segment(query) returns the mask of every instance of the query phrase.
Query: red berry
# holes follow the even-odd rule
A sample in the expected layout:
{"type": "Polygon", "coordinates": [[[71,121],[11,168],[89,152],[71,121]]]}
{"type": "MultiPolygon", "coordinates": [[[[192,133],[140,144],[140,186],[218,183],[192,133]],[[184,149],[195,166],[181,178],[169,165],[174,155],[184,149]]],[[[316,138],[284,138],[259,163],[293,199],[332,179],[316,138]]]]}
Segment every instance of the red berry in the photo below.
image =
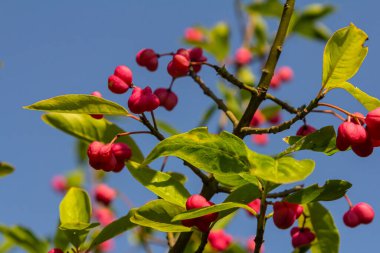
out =
{"type": "MultiPolygon", "coordinates": [[[[258,198],[254,200],[247,204],[250,208],[251,207],[258,215],[260,211],[261,200],[258,198]]],[[[250,216],[254,216],[253,215],[251,212],[247,211],[247,212],[250,216]]]]}
{"type": "Polygon", "coordinates": [[[203,53],[203,52],[202,48],[196,47],[188,50],[189,52],[189,56],[191,61],[197,61],[204,60],[203,53]]]}
{"type": "Polygon", "coordinates": [[[107,206],[116,198],[117,194],[116,190],[110,187],[105,184],[100,184],[98,185],[97,185],[94,192],[95,196],[95,198],[98,202],[102,203],[107,206]]]}
{"type": "Polygon", "coordinates": [[[126,92],[129,88],[129,85],[122,80],[122,79],[115,75],[111,75],[108,79],[108,87],[111,92],[118,94],[122,94],[126,92]]]}
{"type": "Polygon", "coordinates": [[[51,183],[52,188],[57,192],[64,193],[67,189],[68,185],[66,177],[65,177],[61,175],[57,175],[52,178],[51,183]]]}
{"type": "Polygon", "coordinates": [[[363,202],[360,202],[353,207],[352,210],[358,217],[361,223],[366,224],[367,224],[371,223],[374,218],[375,213],[374,212],[373,208],[368,204],[363,202]]]}
{"type": "Polygon", "coordinates": [[[259,110],[257,110],[254,115],[252,119],[251,118],[250,126],[255,127],[257,127],[263,124],[264,122],[265,124],[265,117],[261,111],[259,110]]]}
{"type": "Polygon", "coordinates": [[[357,155],[361,157],[367,157],[372,154],[373,150],[373,145],[368,135],[366,142],[358,144],[353,144],[351,147],[354,153],[357,155]]]}
{"type": "Polygon", "coordinates": [[[154,50],[150,49],[143,49],[139,51],[136,56],[136,62],[141,66],[146,67],[149,71],[153,71],[157,70],[158,66],[158,57],[154,50]]]}
{"type": "Polygon", "coordinates": [[[298,231],[292,229],[293,233],[292,234],[292,244],[294,248],[296,248],[308,245],[309,244],[315,239],[315,234],[310,231],[310,229],[306,228],[299,228],[298,231]]]}
{"type": "Polygon", "coordinates": [[[87,153],[89,160],[90,165],[95,169],[99,170],[100,169],[106,171],[111,171],[115,168],[117,161],[115,157],[112,152],[110,144],[104,144],[100,142],[95,141],[90,144],[87,153]]]}
{"type": "Polygon", "coordinates": [[[271,88],[276,89],[280,87],[282,83],[281,79],[280,79],[279,75],[275,74],[274,74],[271,80],[270,85],[271,88]]]}
{"type": "Polygon", "coordinates": [[[340,124],[338,128],[336,140],[336,146],[340,151],[344,151],[348,149],[350,146],[350,141],[349,143],[347,136],[346,138],[346,133],[345,128],[343,124],[340,124]]]}
{"type": "Polygon", "coordinates": [[[293,79],[294,75],[292,68],[288,66],[283,66],[278,69],[277,74],[281,80],[282,81],[287,82],[293,79]]]}
{"type": "Polygon", "coordinates": [[[297,136],[306,136],[310,134],[315,132],[316,130],[315,128],[309,125],[304,124],[306,125],[301,126],[296,133],[297,136]]]}
{"type": "Polygon", "coordinates": [[[380,107],[368,112],[368,113],[365,119],[365,122],[367,126],[368,132],[369,130],[370,135],[373,140],[380,140],[380,130],[379,132],[380,126],[380,107]]]}
{"type": "Polygon", "coordinates": [[[256,134],[252,135],[252,142],[260,146],[264,146],[268,144],[269,140],[268,134],[256,134]]]}
{"type": "Polygon", "coordinates": [[[179,55],[183,56],[189,61],[191,60],[190,55],[190,50],[188,50],[184,48],[179,48],[181,49],[178,49],[176,53],[173,57],[174,59],[174,56],[179,55]]]}
{"type": "Polygon", "coordinates": [[[249,64],[252,60],[253,57],[251,51],[249,49],[242,47],[238,49],[237,50],[235,54],[234,59],[234,60],[236,64],[240,65],[244,65],[249,64]]]}
{"type": "Polygon", "coordinates": [[[64,253],[63,250],[62,250],[58,248],[54,248],[50,250],[49,249],[48,253],[64,253]]]}
{"type": "Polygon", "coordinates": [[[113,144],[112,145],[112,151],[114,155],[118,162],[120,161],[124,163],[124,161],[129,160],[132,154],[132,152],[128,145],[124,143],[115,143],[113,144]]]}
{"type": "Polygon", "coordinates": [[[185,40],[192,42],[201,42],[204,38],[203,32],[200,29],[192,27],[186,28],[184,36],[185,40]]]}
{"type": "Polygon", "coordinates": [[[111,223],[115,220],[115,217],[113,213],[110,209],[103,207],[104,208],[95,209],[94,211],[94,215],[95,217],[99,222],[102,226],[106,226],[111,223]]]}
{"type": "Polygon", "coordinates": [[[348,121],[341,123],[342,129],[342,134],[347,140],[350,144],[351,145],[361,144],[365,142],[366,142],[368,135],[367,137],[367,133],[364,127],[363,126],[352,122],[346,122],[348,121]]]}
{"type": "Polygon", "coordinates": [[[159,88],[154,91],[154,94],[159,98],[160,102],[160,106],[164,107],[166,110],[171,111],[176,105],[178,101],[178,98],[176,94],[169,89],[163,88],[159,88]]]}
{"type": "Polygon", "coordinates": [[[224,230],[214,230],[209,233],[208,240],[212,248],[219,251],[223,251],[227,249],[231,244],[233,239],[232,236],[224,232],[224,230]]]}
{"type": "Polygon", "coordinates": [[[189,58],[188,58],[182,54],[178,54],[178,53],[174,55],[172,60],[173,61],[169,62],[167,69],[169,74],[174,78],[184,76],[188,73],[190,64],[190,62],[189,58]]]}
{"type": "Polygon", "coordinates": [[[133,113],[140,114],[144,112],[151,111],[155,110],[160,104],[160,102],[157,96],[153,94],[151,89],[148,85],[146,88],[142,89],[138,87],[135,87],[128,101],[128,106],[129,108],[133,113]]]}
{"type": "Polygon", "coordinates": [[[281,229],[286,229],[293,225],[294,221],[301,215],[303,211],[303,207],[297,204],[290,203],[286,202],[275,202],[273,207],[274,211],[273,220],[276,226],[281,229]]]}
{"type": "MultiPolygon", "coordinates": [[[[211,222],[215,221],[217,219],[218,213],[212,213],[204,216],[192,219],[187,219],[189,220],[182,221],[182,224],[189,227],[194,225],[198,227],[202,232],[208,231],[209,226],[211,222]]],[[[203,196],[196,194],[189,197],[186,202],[186,209],[189,210],[210,206],[215,204],[214,203],[207,201],[203,196]]]]}
{"type": "Polygon", "coordinates": [[[198,194],[194,194],[187,199],[186,204],[186,209],[189,210],[209,206],[209,202],[202,196],[198,194]]]}
{"type": "Polygon", "coordinates": [[[132,78],[133,80],[132,72],[128,67],[123,65],[120,65],[115,68],[114,75],[118,77],[122,80],[130,87],[132,86],[132,78]]]}
{"type": "Polygon", "coordinates": [[[346,226],[353,228],[359,225],[360,224],[360,220],[357,214],[350,208],[343,216],[343,221],[346,226]]]}
{"type": "MultiPolygon", "coordinates": [[[[104,116],[101,114],[90,114],[90,116],[96,119],[102,119],[104,116]]],[[[99,91],[95,91],[90,94],[96,97],[102,98],[102,95],[99,91]]]]}

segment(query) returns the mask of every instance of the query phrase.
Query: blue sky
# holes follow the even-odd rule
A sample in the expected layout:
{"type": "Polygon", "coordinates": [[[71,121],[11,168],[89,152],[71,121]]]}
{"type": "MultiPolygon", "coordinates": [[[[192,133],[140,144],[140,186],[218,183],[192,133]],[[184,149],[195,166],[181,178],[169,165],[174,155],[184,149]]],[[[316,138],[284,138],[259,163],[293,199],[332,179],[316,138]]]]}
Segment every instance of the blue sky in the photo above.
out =
{"type": "MultiPolygon", "coordinates": [[[[151,73],[137,66],[134,60],[136,54],[141,48],[151,47],[160,52],[172,51],[182,46],[180,39],[185,28],[197,24],[202,24],[209,27],[223,19],[232,25],[233,49],[239,47],[239,35],[231,1],[208,0],[176,1],[104,1],[21,1],[1,0],[0,5],[0,60],[5,64],[0,70],[0,112],[2,116],[0,136],[0,160],[15,164],[16,173],[0,181],[0,224],[21,224],[31,228],[41,236],[54,232],[58,214],[59,196],[51,191],[49,183],[52,176],[75,168],[76,164],[73,138],[45,125],[40,119],[41,113],[23,110],[22,106],[47,98],[62,94],[79,93],[87,94],[95,90],[101,91],[105,97],[125,105],[129,95],[117,96],[107,91],[106,80],[116,65],[125,64],[133,70],[135,83],[142,86],[149,85],[155,88],[169,85],[170,80],[163,63],[157,73],[151,73]]],[[[322,182],[331,178],[338,178],[350,181],[354,185],[349,193],[353,202],[365,201],[373,205],[375,211],[380,209],[378,185],[380,152],[376,149],[373,155],[365,159],[359,158],[350,152],[340,153],[332,157],[302,152],[297,156],[317,159],[317,168],[307,183],[322,182]]],[[[380,97],[380,89],[378,85],[378,67],[380,36],[378,13],[379,4],[369,0],[357,1],[319,1],[337,5],[337,12],[325,22],[334,31],[352,22],[369,34],[369,53],[359,72],[351,82],[375,97],[380,97]]],[[[290,85],[274,93],[296,105],[307,103],[319,89],[324,44],[293,36],[286,43],[279,64],[292,66],[295,72],[295,79],[290,85]]],[[[172,113],[161,110],[157,112],[158,117],[174,123],[179,130],[184,131],[194,128],[200,116],[199,111],[210,103],[190,80],[179,80],[174,89],[179,97],[179,105],[172,113]]],[[[341,252],[375,251],[378,247],[380,225],[376,217],[372,224],[354,229],[345,228],[341,220],[347,206],[344,200],[339,200],[334,203],[328,203],[341,234],[341,252]]],[[[126,172],[109,177],[109,183],[124,192],[137,206],[155,197],[133,181],[129,174],[126,172]]],[[[291,252],[289,231],[279,231],[268,221],[266,252],[291,252]]],[[[246,238],[254,233],[255,222],[242,213],[227,231],[240,238],[246,238]]],[[[352,111],[366,112],[356,101],[342,91],[333,91],[325,100],[352,111]]],[[[255,150],[270,154],[281,150],[285,145],[279,142],[281,137],[295,133],[294,129],[272,138],[269,147],[255,150]]],[[[317,127],[340,123],[334,117],[317,115],[308,118],[308,122],[317,127]]],[[[157,143],[152,138],[144,137],[139,141],[146,153],[157,143]]],[[[215,73],[207,69],[201,75],[212,87],[215,82],[215,73]]],[[[199,183],[196,177],[190,177],[189,184],[192,193],[199,192],[199,183]]],[[[121,236],[117,245],[122,249],[128,249],[126,236],[121,236]]],[[[117,121],[126,129],[130,130],[136,126],[127,120],[117,121]]],[[[128,210],[123,203],[117,202],[119,216],[128,210]]],[[[174,162],[168,164],[180,171],[184,169],[174,162]]],[[[304,0],[298,7],[313,2],[304,0]]],[[[216,196],[215,202],[221,201],[224,196],[216,196]]]]}

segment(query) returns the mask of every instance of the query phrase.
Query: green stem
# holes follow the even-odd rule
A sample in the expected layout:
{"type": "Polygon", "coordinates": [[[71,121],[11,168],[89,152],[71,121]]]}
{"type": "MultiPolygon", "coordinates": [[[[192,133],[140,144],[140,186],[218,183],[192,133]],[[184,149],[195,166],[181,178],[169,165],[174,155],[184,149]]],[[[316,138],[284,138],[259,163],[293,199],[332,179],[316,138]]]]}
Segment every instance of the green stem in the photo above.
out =
{"type": "Polygon", "coordinates": [[[276,65],[282,51],[282,47],[286,37],[290,21],[294,10],[295,0],[287,0],[284,7],[278,30],[264,67],[262,71],[262,74],[257,88],[258,94],[251,93],[252,95],[248,105],[242,117],[237,126],[234,130],[234,134],[240,137],[244,137],[244,134],[241,132],[242,128],[248,126],[254,114],[260,105],[266,98],[266,94],[268,89],[275,70],[276,65]]]}
{"type": "Polygon", "coordinates": [[[260,253],[260,250],[262,246],[264,238],[265,227],[266,221],[266,216],[267,205],[266,198],[267,192],[265,188],[262,192],[261,200],[260,211],[259,215],[257,219],[257,227],[255,241],[255,248],[254,253],[260,253]]]}

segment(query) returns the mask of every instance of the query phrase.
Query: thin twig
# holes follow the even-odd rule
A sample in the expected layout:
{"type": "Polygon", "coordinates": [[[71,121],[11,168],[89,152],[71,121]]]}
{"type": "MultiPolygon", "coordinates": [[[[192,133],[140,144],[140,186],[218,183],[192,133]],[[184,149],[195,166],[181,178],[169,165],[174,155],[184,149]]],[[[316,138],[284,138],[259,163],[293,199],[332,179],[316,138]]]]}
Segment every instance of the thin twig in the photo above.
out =
{"type": "Polygon", "coordinates": [[[239,121],[233,113],[233,112],[229,110],[227,106],[224,104],[223,100],[217,97],[207,86],[199,76],[194,73],[196,72],[191,72],[190,76],[191,76],[194,81],[198,84],[203,91],[205,95],[211,98],[217,105],[219,109],[223,111],[235,127],[239,121]]]}
{"type": "Polygon", "coordinates": [[[273,43],[269,53],[268,58],[262,71],[262,74],[257,88],[258,94],[256,95],[252,93],[252,95],[248,105],[238,125],[234,130],[234,134],[240,137],[244,136],[241,131],[244,127],[248,126],[254,114],[259,107],[261,103],[265,100],[267,91],[274,73],[274,71],[281,53],[282,49],[287,33],[291,18],[294,10],[295,0],[287,0],[285,4],[279,26],[273,43]]]}
{"type": "Polygon", "coordinates": [[[297,186],[296,186],[290,189],[282,191],[283,192],[273,193],[269,193],[267,196],[267,198],[282,198],[287,196],[292,193],[296,192],[303,189],[304,185],[299,185],[297,186]]]}
{"type": "Polygon", "coordinates": [[[241,128],[240,132],[240,136],[243,137],[252,134],[272,133],[272,134],[281,132],[287,130],[297,121],[302,119],[315,108],[318,106],[318,102],[323,98],[323,94],[320,95],[320,96],[311,101],[307,107],[303,107],[299,109],[297,114],[291,119],[282,123],[282,124],[275,126],[274,126],[267,128],[259,128],[245,127],[241,128]]]}
{"type": "Polygon", "coordinates": [[[335,112],[331,110],[319,110],[316,109],[312,110],[312,112],[321,113],[331,114],[343,121],[345,121],[345,118],[344,118],[335,112]]]}

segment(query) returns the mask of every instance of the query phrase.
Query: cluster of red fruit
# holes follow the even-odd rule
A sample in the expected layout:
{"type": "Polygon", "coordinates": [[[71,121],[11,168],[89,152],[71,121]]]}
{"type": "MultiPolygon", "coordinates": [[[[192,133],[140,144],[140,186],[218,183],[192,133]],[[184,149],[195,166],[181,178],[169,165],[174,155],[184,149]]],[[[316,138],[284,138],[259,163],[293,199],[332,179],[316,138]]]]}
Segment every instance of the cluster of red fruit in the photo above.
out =
{"type": "Polygon", "coordinates": [[[99,170],[103,170],[107,172],[111,171],[116,172],[120,172],[125,165],[125,161],[131,158],[132,153],[130,148],[126,144],[122,143],[115,143],[105,144],[101,142],[95,141],[90,144],[88,148],[87,153],[89,159],[89,163],[94,169],[99,170]]]}
{"type": "Polygon", "coordinates": [[[201,69],[201,64],[199,63],[205,62],[207,61],[207,57],[203,56],[203,50],[200,48],[185,49],[181,48],[177,50],[177,51],[173,56],[167,67],[167,70],[170,75],[174,78],[180,77],[184,76],[188,74],[190,70],[190,66],[192,66],[194,72],[198,73],[201,69]]]}
{"type": "Polygon", "coordinates": [[[371,223],[374,218],[375,213],[374,212],[373,208],[368,204],[363,202],[360,202],[354,206],[350,206],[349,210],[344,214],[343,219],[344,222],[347,226],[352,228],[357,226],[360,224],[367,224],[371,223]]]}
{"type": "MultiPolygon", "coordinates": [[[[189,227],[196,226],[199,230],[203,232],[207,232],[209,229],[210,224],[216,220],[218,216],[218,213],[212,213],[201,217],[191,219],[183,220],[181,221],[184,226],[189,227]]],[[[214,205],[215,204],[207,200],[202,196],[197,194],[196,194],[189,197],[186,202],[186,209],[189,210],[206,207],[214,205]]]]}
{"type": "MultiPolygon", "coordinates": [[[[274,210],[273,219],[274,223],[278,228],[282,229],[286,229],[292,226],[296,219],[298,219],[303,212],[303,208],[301,205],[282,201],[283,202],[275,202],[273,206],[274,210]]],[[[309,245],[315,238],[315,233],[311,232],[309,228],[303,227],[293,227],[291,230],[292,244],[294,248],[303,247],[301,246],[309,245]]]]}
{"type": "Polygon", "coordinates": [[[378,108],[369,112],[365,118],[361,113],[355,113],[339,126],[336,141],[336,145],[339,150],[344,151],[351,147],[355,154],[361,157],[366,157],[372,154],[374,147],[380,146],[380,108],[378,108]],[[366,124],[366,127],[363,125],[366,124]]]}

